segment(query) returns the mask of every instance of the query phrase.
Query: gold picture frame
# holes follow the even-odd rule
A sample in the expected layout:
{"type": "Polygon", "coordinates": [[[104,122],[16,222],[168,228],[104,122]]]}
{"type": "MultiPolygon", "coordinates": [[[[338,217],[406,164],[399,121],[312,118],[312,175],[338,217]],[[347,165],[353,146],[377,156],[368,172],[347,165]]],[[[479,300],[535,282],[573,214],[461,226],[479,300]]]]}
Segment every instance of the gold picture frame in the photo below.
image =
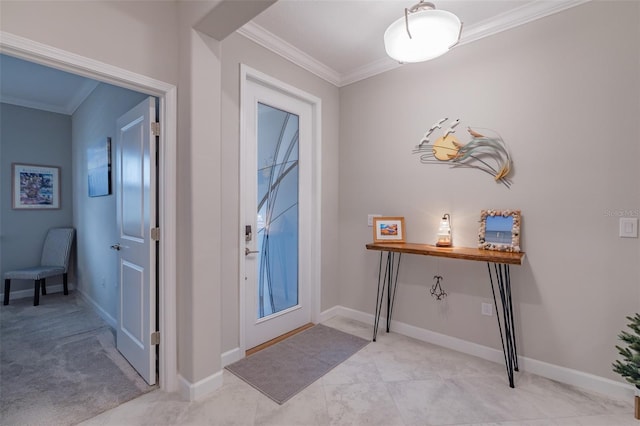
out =
{"type": "Polygon", "coordinates": [[[374,243],[405,243],[405,226],[404,217],[399,217],[373,217],[373,239],[374,243]]]}
{"type": "Polygon", "coordinates": [[[483,210],[481,211],[478,247],[482,249],[509,252],[520,252],[521,210],[483,210]]]}

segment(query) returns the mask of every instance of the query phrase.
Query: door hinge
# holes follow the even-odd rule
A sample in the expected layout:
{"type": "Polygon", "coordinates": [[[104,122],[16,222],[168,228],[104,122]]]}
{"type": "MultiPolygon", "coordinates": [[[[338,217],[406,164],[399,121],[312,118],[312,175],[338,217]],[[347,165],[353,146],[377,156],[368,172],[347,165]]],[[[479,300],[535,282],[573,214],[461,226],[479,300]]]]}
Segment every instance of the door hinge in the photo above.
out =
{"type": "Polygon", "coordinates": [[[160,343],[160,335],[159,331],[154,331],[156,332],[151,333],[151,345],[159,345],[160,343]]]}
{"type": "Polygon", "coordinates": [[[155,241],[159,241],[160,237],[160,229],[157,227],[153,228],[151,228],[151,238],[155,241]]]}
{"type": "Polygon", "coordinates": [[[154,136],[160,136],[160,123],[158,122],[152,122],[151,125],[151,131],[154,136]]]}

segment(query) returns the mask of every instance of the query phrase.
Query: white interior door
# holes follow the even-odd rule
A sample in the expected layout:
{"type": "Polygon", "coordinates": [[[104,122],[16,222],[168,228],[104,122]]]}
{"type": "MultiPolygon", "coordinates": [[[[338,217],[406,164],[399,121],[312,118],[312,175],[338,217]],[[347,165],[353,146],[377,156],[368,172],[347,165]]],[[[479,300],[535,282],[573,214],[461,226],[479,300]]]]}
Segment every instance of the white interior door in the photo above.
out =
{"type": "Polygon", "coordinates": [[[156,138],[150,128],[155,119],[155,99],[150,97],[119,118],[117,122],[117,133],[115,155],[118,242],[114,247],[119,250],[119,296],[117,326],[117,348],[130,363],[149,384],[156,384],[156,357],[155,346],[151,343],[152,334],[156,329],[156,293],[155,289],[156,275],[156,245],[151,238],[151,228],[155,226],[156,210],[156,138]]]}
{"type": "Polygon", "coordinates": [[[244,324],[245,348],[251,348],[310,322],[311,318],[312,214],[312,161],[313,121],[311,104],[255,81],[248,80],[243,87],[243,120],[244,124],[242,198],[244,220],[242,240],[244,245],[240,260],[244,265],[244,324]]]}

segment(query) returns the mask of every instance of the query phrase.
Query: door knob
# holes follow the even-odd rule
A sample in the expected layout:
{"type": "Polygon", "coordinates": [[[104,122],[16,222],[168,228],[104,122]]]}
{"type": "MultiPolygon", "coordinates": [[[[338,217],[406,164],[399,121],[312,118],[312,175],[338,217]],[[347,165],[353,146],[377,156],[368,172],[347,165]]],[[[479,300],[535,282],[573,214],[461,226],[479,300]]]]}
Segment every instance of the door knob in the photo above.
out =
{"type": "Polygon", "coordinates": [[[116,243],[116,244],[110,246],[110,249],[118,251],[122,250],[121,249],[121,248],[120,244],[116,243]]]}
{"type": "Polygon", "coordinates": [[[250,254],[257,253],[261,252],[257,250],[255,251],[250,250],[247,246],[245,249],[245,256],[249,255],[250,254]]]}

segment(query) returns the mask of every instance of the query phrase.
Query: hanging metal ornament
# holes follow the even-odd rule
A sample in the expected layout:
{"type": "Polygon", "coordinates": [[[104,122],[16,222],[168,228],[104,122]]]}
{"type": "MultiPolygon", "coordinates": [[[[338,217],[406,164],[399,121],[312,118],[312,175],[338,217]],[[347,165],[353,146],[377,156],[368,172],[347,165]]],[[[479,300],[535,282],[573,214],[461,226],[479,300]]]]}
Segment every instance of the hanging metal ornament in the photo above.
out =
{"type": "Polygon", "coordinates": [[[447,294],[443,289],[441,285],[441,281],[443,280],[443,277],[439,275],[436,275],[432,278],[437,281],[436,282],[431,288],[430,292],[432,296],[436,298],[436,300],[442,300],[445,296],[446,298],[447,294]]]}

